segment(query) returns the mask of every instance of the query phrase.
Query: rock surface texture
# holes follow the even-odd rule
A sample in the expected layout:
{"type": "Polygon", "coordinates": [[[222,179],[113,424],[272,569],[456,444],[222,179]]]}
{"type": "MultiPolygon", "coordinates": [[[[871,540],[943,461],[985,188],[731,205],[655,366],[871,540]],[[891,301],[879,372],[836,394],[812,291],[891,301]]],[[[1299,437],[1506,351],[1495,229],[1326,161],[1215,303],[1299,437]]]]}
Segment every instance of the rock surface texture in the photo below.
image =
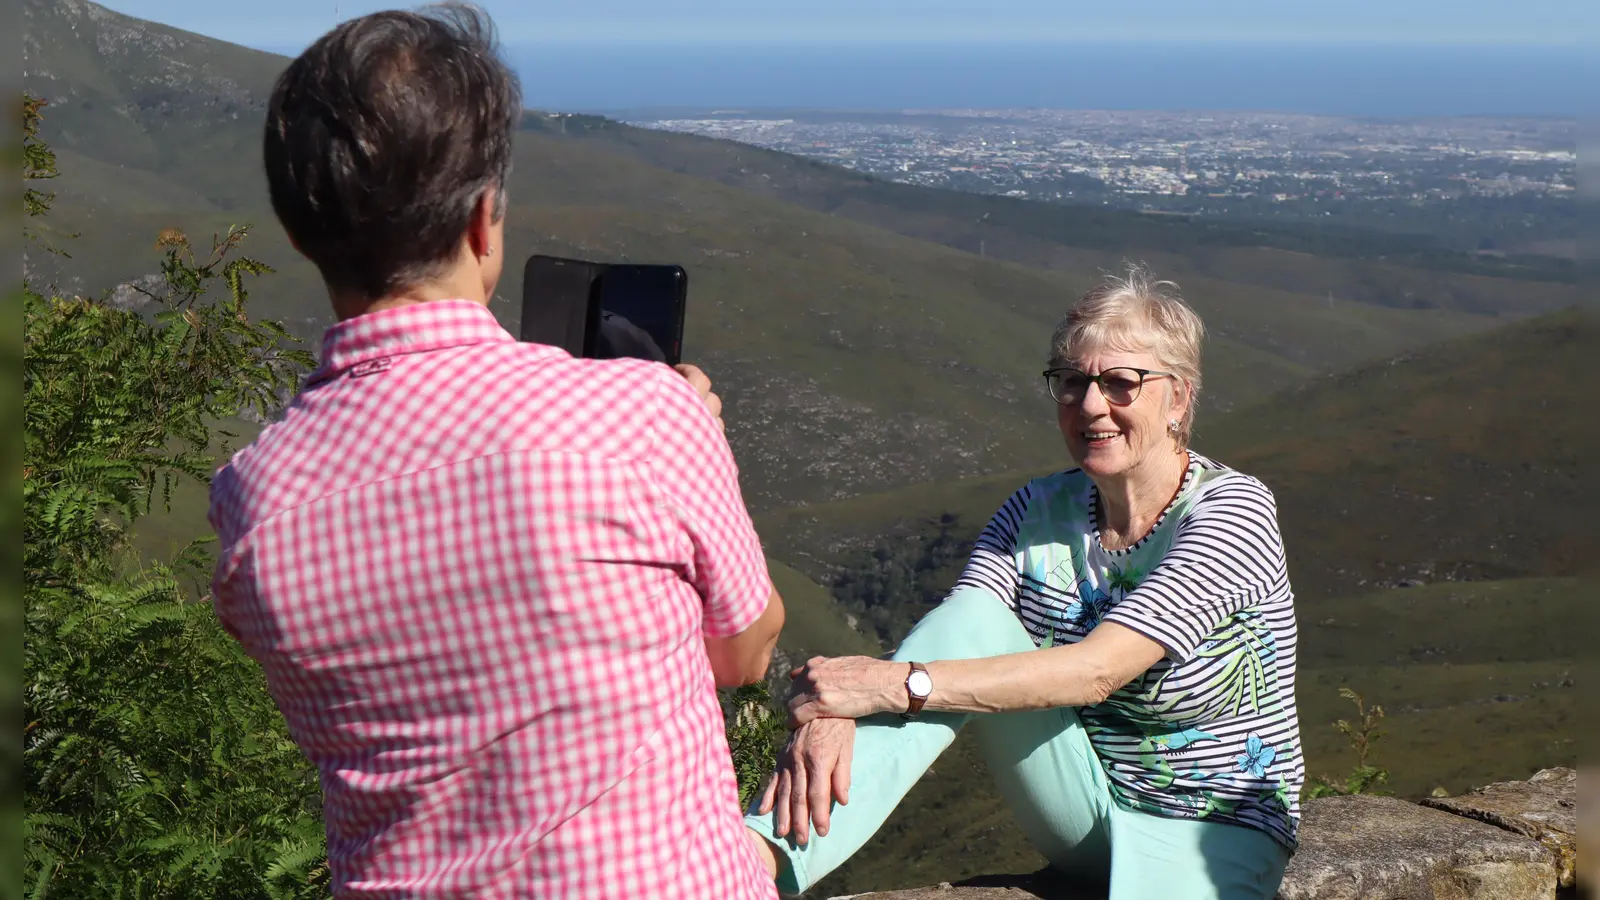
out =
{"type": "MultiPolygon", "coordinates": [[[[1551,900],[1572,889],[1576,866],[1577,774],[1570,768],[1545,769],[1525,781],[1495,783],[1457,797],[1428,799],[1420,805],[1390,797],[1360,796],[1325,798],[1304,803],[1300,846],[1285,875],[1277,900],[1551,900]]],[[[1070,884],[1051,872],[985,876],[960,883],[855,895],[860,900],[1086,900],[1105,897],[1104,890],[1070,884]]]]}
{"type": "Polygon", "coordinates": [[[1472,820],[1389,797],[1333,797],[1305,804],[1301,846],[1291,862],[1279,892],[1280,900],[1359,900],[1364,897],[1391,900],[1466,900],[1472,898],[1503,900],[1547,900],[1555,894],[1558,867],[1552,853],[1532,839],[1472,820]]]}
{"type": "Polygon", "coordinates": [[[1537,840],[1555,855],[1561,887],[1573,887],[1575,875],[1577,811],[1577,771],[1570,768],[1554,768],[1541,771],[1526,781],[1495,783],[1457,797],[1425,799],[1423,805],[1480,821],[1537,840]]]}

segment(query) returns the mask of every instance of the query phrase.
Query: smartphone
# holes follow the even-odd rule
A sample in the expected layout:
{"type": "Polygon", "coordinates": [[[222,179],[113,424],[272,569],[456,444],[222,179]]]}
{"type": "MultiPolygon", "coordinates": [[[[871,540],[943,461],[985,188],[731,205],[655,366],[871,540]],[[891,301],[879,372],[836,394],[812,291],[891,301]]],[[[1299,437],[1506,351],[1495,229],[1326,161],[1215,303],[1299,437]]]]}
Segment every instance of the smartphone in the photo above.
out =
{"type": "Polygon", "coordinates": [[[594,287],[583,355],[592,358],[638,357],[676,365],[681,362],[682,340],[686,310],[687,272],[679,265],[615,264],[603,266],[594,287]]]}
{"type": "Polygon", "coordinates": [[[687,293],[687,272],[679,265],[608,264],[536,254],[525,263],[522,316],[518,339],[561,347],[573,355],[594,358],[638,357],[675,365],[680,362],[687,293]]]}
{"type": "Polygon", "coordinates": [[[574,356],[584,355],[590,312],[602,266],[588,261],[535,254],[527,260],[524,271],[522,316],[519,331],[519,340],[558,346],[574,356]]]}

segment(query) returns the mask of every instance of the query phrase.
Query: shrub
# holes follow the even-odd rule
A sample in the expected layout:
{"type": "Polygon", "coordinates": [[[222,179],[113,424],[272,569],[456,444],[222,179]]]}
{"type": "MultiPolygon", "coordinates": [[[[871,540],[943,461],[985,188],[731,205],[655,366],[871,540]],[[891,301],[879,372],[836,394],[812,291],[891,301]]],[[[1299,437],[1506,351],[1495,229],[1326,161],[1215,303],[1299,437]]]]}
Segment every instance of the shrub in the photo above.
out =
{"type": "MultiPolygon", "coordinates": [[[[171,231],[162,240],[162,289],[149,294],[149,312],[134,312],[75,297],[43,296],[24,284],[23,445],[24,688],[23,692],[24,886],[30,897],[293,897],[326,894],[316,775],[291,742],[257,667],[223,629],[193,585],[204,583],[204,555],[198,542],[167,561],[143,561],[130,546],[131,529],[185,477],[206,481],[230,437],[216,425],[246,412],[268,415],[310,362],[279,325],[248,318],[246,279],[269,269],[237,253],[246,231],[234,228],[198,258],[186,237],[171,231]]],[[[24,180],[54,176],[55,158],[36,136],[42,102],[24,103],[24,180]]],[[[24,214],[47,213],[51,195],[27,191],[24,214]]]]}

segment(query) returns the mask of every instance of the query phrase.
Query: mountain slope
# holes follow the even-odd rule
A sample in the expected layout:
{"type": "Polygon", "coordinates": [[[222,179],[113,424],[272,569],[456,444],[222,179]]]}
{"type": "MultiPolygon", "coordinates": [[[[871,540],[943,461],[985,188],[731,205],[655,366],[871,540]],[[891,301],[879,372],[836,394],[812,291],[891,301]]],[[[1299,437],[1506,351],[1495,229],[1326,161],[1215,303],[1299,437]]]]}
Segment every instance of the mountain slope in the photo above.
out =
{"type": "MultiPolygon", "coordinates": [[[[1319,377],[1255,406],[1198,422],[1196,449],[1262,479],[1277,495],[1297,595],[1309,603],[1400,582],[1579,574],[1592,569],[1592,549],[1600,540],[1600,496],[1583,473],[1585,454],[1600,443],[1600,426],[1588,412],[1589,394],[1582,387],[1593,347],[1600,346],[1600,316],[1569,309],[1334,375],[1319,377]]],[[[900,490],[763,516],[758,523],[775,554],[820,577],[844,549],[952,513],[974,534],[1011,491],[1033,475],[1070,465],[1063,452],[1054,467],[900,490]]]]}
{"type": "MultiPolygon", "coordinates": [[[[578,253],[599,259],[679,260],[688,266],[693,286],[686,349],[714,375],[729,404],[730,436],[744,466],[748,495],[762,509],[825,500],[871,490],[1039,463],[1048,458],[1047,430],[1026,407],[1043,394],[1037,384],[1049,328],[1085,280],[989,260],[531,133],[517,147],[508,240],[513,256],[534,252],[578,253]]],[[[314,271],[293,252],[264,204],[250,198],[261,190],[256,147],[261,103],[279,59],[241,50],[235,68],[227,45],[78,3],[29,0],[26,85],[50,96],[43,132],[64,151],[57,222],[84,235],[72,243],[72,260],[32,256],[26,262],[35,277],[87,292],[149,273],[160,258],[150,244],[160,228],[179,226],[197,239],[243,220],[258,226],[245,251],[273,265],[279,273],[254,284],[256,310],[311,338],[328,322],[326,303],[314,271]]],[[[1223,341],[1224,352],[1209,397],[1220,409],[1258,397],[1308,375],[1307,367],[1286,357],[1223,341]]],[[[514,329],[518,304],[502,299],[494,310],[514,329]]],[[[518,295],[520,271],[512,269],[501,288],[501,298],[518,295]]]]}
{"type": "Polygon", "coordinates": [[[1588,411],[1587,372],[1594,347],[1600,346],[1600,317],[1576,310],[1550,315],[1343,374],[1322,378],[1290,391],[1248,414],[1228,418],[1208,446],[1224,460],[1267,481],[1288,510],[1286,532],[1297,568],[1313,592],[1337,593],[1407,579],[1446,580],[1575,574],[1590,566],[1600,530],[1600,493],[1583,474],[1587,454],[1600,444],[1600,425],[1588,411]]]}
{"type": "MultiPolygon", "coordinates": [[[[693,283],[686,349],[713,374],[729,404],[730,437],[743,463],[751,502],[768,509],[1048,462],[1056,452],[1037,379],[1050,329],[1067,304],[1096,277],[1087,269],[1057,272],[1000,262],[650,165],[553,135],[528,132],[519,139],[509,224],[511,253],[554,252],[608,259],[680,261],[693,283]]],[[[28,0],[25,85],[50,95],[44,134],[63,149],[59,224],[81,233],[70,261],[32,255],[25,262],[33,276],[83,292],[150,273],[160,259],[149,242],[162,227],[178,226],[198,239],[242,220],[258,226],[246,250],[279,270],[256,288],[255,308],[311,338],[327,323],[327,309],[316,274],[288,245],[259,194],[258,142],[260,107],[281,59],[125,17],[79,0],[28,0]]],[[[1224,285],[1194,294],[1215,330],[1205,402],[1216,411],[1257,400],[1315,371],[1484,326],[1485,317],[1346,304],[1331,310],[1288,292],[1224,285]]],[[[504,298],[493,308],[514,329],[519,304],[504,298]]],[[[521,272],[513,268],[501,286],[501,298],[517,297],[521,272]]],[[[970,195],[948,194],[958,208],[970,195]]]]}
{"type": "Polygon", "coordinates": [[[210,203],[225,209],[248,203],[265,204],[266,194],[259,178],[260,129],[267,96],[284,58],[209,39],[175,28],[122,15],[85,0],[23,0],[23,87],[51,101],[48,111],[50,138],[62,149],[77,150],[111,165],[158,174],[201,194],[210,203]],[[233,166],[217,166],[219,160],[233,160],[233,166]]]}

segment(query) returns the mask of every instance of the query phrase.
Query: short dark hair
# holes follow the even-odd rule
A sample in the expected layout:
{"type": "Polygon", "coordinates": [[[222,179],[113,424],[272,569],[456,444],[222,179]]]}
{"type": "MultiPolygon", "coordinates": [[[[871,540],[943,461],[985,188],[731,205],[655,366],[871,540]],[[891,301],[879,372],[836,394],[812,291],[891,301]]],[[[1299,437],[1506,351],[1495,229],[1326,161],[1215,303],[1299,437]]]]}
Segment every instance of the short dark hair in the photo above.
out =
{"type": "Polygon", "coordinates": [[[278,78],[268,106],[264,144],[265,167],[273,210],[300,250],[316,264],[331,287],[376,299],[436,276],[457,247],[484,190],[495,189],[495,216],[503,215],[513,136],[522,111],[519,80],[499,56],[492,20],[479,7],[446,2],[412,11],[381,11],[340,24],[296,58],[278,78]]]}

